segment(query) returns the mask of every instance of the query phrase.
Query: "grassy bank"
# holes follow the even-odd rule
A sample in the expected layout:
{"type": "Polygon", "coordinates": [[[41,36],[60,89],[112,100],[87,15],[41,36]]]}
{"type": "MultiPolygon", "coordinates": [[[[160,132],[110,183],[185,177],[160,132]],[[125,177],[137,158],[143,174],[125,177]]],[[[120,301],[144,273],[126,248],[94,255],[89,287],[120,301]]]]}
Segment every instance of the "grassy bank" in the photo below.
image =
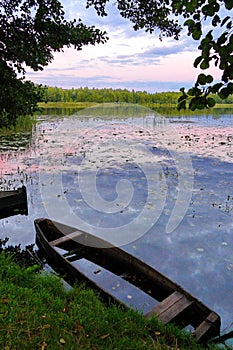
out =
{"type": "MultiPolygon", "coordinates": [[[[40,108],[87,108],[96,105],[100,104],[101,103],[91,102],[50,102],[44,103],[46,102],[41,102],[38,104],[40,108]]],[[[171,105],[172,104],[164,103],[144,103],[146,104],[141,104],[149,107],[153,107],[153,108],[161,106],[165,107],[176,108],[176,104],[175,103],[171,105]]],[[[228,104],[224,103],[220,104],[218,103],[212,108],[233,108],[233,104],[228,104]]]]}
{"type": "Polygon", "coordinates": [[[165,327],[158,323],[156,319],[148,321],[136,312],[112,305],[108,306],[103,303],[93,291],[86,289],[82,286],[69,290],[63,286],[61,280],[52,275],[36,272],[35,267],[21,268],[12,261],[12,257],[7,257],[1,252],[0,257],[0,338],[0,348],[5,350],[22,349],[38,349],[42,350],[49,349],[53,350],[60,349],[76,350],[89,349],[109,349],[143,349],[147,350],[152,349],[204,349],[187,336],[172,325],[165,327]]]}
{"type": "Polygon", "coordinates": [[[91,102],[50,102],[44,103],[46,102],[41,102],[37,105],[41,108],[78,108],[82,109],[83,108],[87,108],[98,104],[99,103],[91,102]]]}
{"type": "MultiPolygon", "coordinates": [[[[217,104],[211,109],[197,110],[193,111],[189,110],[185,110],[177,111],[177,104],[159,103],[141,103],[137,104],[153,110],[159,113],[166,115],[184,115],[182,114],[189,115],[201,115],[216,114],[219,109],[233,109],[233,104],[217,104]]],[[[46,103],[44,102],[39,103],[39,107],[45,110],[58,109],[64,109],[64,113],[66,113],[65,109],[78,109],[76,110],[84,109],[89,107],[98,106],[102,106],[102,103],[88,102],[48,102],[46,103]]],[[[134,105],[136,104],[124,103],[119,103],[119,105],[134,105]]]]}

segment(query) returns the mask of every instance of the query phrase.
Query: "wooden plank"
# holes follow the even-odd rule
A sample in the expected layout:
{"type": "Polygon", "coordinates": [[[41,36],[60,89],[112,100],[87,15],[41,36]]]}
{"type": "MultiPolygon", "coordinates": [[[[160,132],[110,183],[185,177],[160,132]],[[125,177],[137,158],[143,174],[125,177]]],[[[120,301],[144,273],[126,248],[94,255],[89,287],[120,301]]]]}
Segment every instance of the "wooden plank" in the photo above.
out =
{"type": "Polygon", "coordinates": [[[175,291],[175,292],[165,299],[159,304],[157,305],[145,315],[143,315],[147,318],[149,318],[154,314],[158,315],[159,320],[165,324],[172,321],[173,320],[183,311],[190,306],[193,302],[193,300],[189,299],[184,295],[181,293],[177,291],[175,291]]]}
{"type": "Polygon", "coordinates": [[[215,312],[211,312],[205,319],[196,329],[193,334],[196,341],[199,342],[204,338],[207,333],[211,332],[213,337],[219,335],[220,322],[220,318],[215,312]]]}
{"type": "Polygon", "coordinates": [[[57,246],[68,241],[75,239],[78,237],[83,235],[84,233],[84,232],[77,230],[71,233],[61,237],[55,240],[48,242],[53,246],[57,246]]]}
{"type": "Polygon", "coordinates": [[[183,294],[182,294],[177,291],[176,291],[173,293],[157,305],[149,311],[144,315],[146,318],[150,318],[151,316],[155,314],[158,316],[165,310],[169,308],[175,303],[180,300],[183,296],[183,294]]]}
{"type": "Polygon", "coordinates": [[[18,194],[18,192],[16,191],[12,192],[14,191],[0,191],[0,200],[3,199],[8,198],[6,197],[10,197],[17,196],[18,194]]]}

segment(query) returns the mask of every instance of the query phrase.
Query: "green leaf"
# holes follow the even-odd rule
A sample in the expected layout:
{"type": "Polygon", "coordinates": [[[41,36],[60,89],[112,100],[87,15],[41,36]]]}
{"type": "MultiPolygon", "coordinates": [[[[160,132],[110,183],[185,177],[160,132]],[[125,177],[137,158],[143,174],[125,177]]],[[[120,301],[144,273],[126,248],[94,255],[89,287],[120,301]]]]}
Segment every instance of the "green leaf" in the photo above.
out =
{"type": "Polygon", "coordinates": [[[229,87],[223,87],[218,94],[221,99],[225,99],[231,94],[231,90],[229,89],[227,88],[229,87]]]}
{"type": "Polygon", "coordinates": [[[232,29],[233,25],[232,26],[232,21],[231,21],[227,23],[226,27],[228,30],[232,29]]]}
{"type": "Polygon", "coordinates": [[[186,8],[187,12],[191,12],[190,13],[194,12],[195,8],[196,10],[197,5],[197,1],[196,0],[192,0],[186,3],[186,8]]]}
{"type": "Polygon", "coordinates": [[[195,96],[196,94],[196,90],[198,89],[194,88],[190,88],[188,91],[188,95],[191,96],[195,96]]]}
{"type": "Polygon", "coordinates": [[[230,92],[233,93],[233,82],[229,82],[228,84],[228,88],[232,91],[230,92]]]}
{"type": "Polygon", "coordinates": [[[195,24],[194,20],[190,19],[189,19],[184,22],[184,26],[193,27],[195,24]]]}
{"type": "Polygon", "coordinates": [[[223,85],[223,83],[217,83],[215,84],[211,87],[210,92],[215,93],[217,93],[223,85]]]}
{"type": "Polygon", "coordinates": [[[212,35],[213,30],[210,30],[206,35],[206,39],[208,39],[208,41],[214,40],[213,39],[213,33],[212,35]]]}
{"type": "Polygon", "coordinates": [[[229,33],[225,32],[217,39],[217,45],[219,45],[219,46],[223,44],[227,41],[228,34],[229,33]]]}
{"type": "Polygon", "coordinates": [[[197,103],[195,98],[191,99],[191,100],[189,104],[189,109],[193,111],[195,111],[197,108],[197,103]]]}
{"type": "Polygon", "coordinates": [[[199,22],[200,18],[200,13],[195,13],[193,16],[194,21],[195,20],[198,20],[199,22]]]}
{"type": "Polygon", "coordinates": [[[196,108],[200,110],[204,109],[207,105],[207,102],[205,97],[204,97],[197,99],[196,108]]]}
{"type": "Polygon", "coordinates": [[[228,66],[227,62],[225,61],[227,60],[221,60],[220,65],[219,63],[219,67],[221,70],[225,70],[228,66]]]}
{"type": "Polygon", "coordinates": [[[204,70],[209,68],[209,62],[207,60],[203,60],[201,64],[200,63],[200,68],[204,70]]]}
{"type": "Polygon", "coordinates": [[[202,12],[204,15],[212,17],[215,13],[216,11],[215,12],[215,7],[212,5],[208,5],[210,4],[203,6],[202,11],[202,12]]]}
{"type": "Polygon", "coordinates": [[[207,103],[210,108],[214,107],[216,102],[215,101],[213,98],[209,97],[207,99],[207,103]]]}
{"type": "Polygon", "coordinates": [[[185,109],[186,109],[186,100],[188,96],[187,95],[184,91],[184,88],[181,88],[180,91],[184,94],[178,98],[178,103],[177,108],[178,110],[185,109]]]}
{"type": "Polygon", "coordinates": [[[215,15],[212,20],[212,25],[216,27],[220,22],[221,24],[221,20],[219,16],[220,15],[215,14],[215,15]]]}
{"type": "Polygon", "coordinates": [[[221,27],[225,25],[225,23],[232,17],[229,16],[227,16],[222,20],[221,27]]]}
{"type": "Polygon", "coordinates": [[[232,0],[224,0],[226,9],[229,10],[231,10],[233,8],[233,4],[232,0]]]}
{"type": "Polygon", "coordinates": [[[202,32],[200,28],[197,27],[199,26],[195,26],[195,27],[192,31],[192,36],[194,40],[199,40],[201,38],[202,32]]]}
{"type": "Polygon", "coordinates": [[[206,78],[206,83],[210,84],[211,83],[213,82],[213,77],[211,75],[207,75],[206,78]]]}
{"type": "Polygon", "coordinates": [[[204,58],[201,56],[200,56],[196,58],[193,64],[193,65],[196,69],[202,60],[204,58]]]}
{"type": "Polygon", "coordinates": [[[202,74],[199,74],[197,79],[197,83],[201,85],[205,85],[207,82],[207,76],[205,74],[201,73],[202,74]]]}

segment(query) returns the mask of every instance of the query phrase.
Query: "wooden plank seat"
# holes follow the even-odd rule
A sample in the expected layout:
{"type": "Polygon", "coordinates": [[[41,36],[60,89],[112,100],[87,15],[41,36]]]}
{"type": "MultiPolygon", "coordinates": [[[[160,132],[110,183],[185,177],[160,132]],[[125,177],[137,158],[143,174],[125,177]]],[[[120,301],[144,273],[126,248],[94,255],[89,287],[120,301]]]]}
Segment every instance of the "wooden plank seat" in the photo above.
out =
{"type": "Polygon", "coordinates": [[[169,296],[144,315],[146,318],[150,318],[153,314],[157,315],[160,321],[165,324],[169,322],[171,322],[182,312],[190,306],[193,302],[193,300],[188,299],[186,296],[181,293],[177,291],[175,291],[169,296]]]}
{"type": "Polygon", "coordinates": [[[207,336],[207,335],[211,337],[212,333],[214,335],[216,334],[216,330],[219,329],[220,325],[220,321],[219,314],[218,316],[215,312],[211,312],[204,320],[196,329],[193,335],[197,342],[203,342],[207,336]]]}
{"type": "Polygon", "coordinates": [[[82,236],[80,235],[84,235],[84,232],[77,230],[69,234],[63,236],[59,238],[49,242],[53,247],[58,246],[71,240],[75,240],[76,238],[82,236]]]}

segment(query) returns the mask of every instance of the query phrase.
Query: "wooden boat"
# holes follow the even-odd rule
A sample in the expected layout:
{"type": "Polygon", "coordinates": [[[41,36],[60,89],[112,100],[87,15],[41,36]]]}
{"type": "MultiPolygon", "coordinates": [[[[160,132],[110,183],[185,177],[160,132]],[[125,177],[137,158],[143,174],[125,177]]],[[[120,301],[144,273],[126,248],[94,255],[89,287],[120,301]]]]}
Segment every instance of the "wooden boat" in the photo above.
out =
{"type": "Polygon", "coordinates": [[[22,187],[15,190],[4,191],[0,191],[0,218],[4,218],[15,215],[19,214],[26,215],[28,214],[27,195],[26,187],[22,185],[22,187]]]}
{"type": "Polygon", "coordinates": [[[102,297],[108,300],[112,299],[118,302],[121,302],[117,296],[112,295],[111,291],[102,286],[85,274],[79,267],[82,258],[97,265],[99,269],[105,269],[124,280],[135,286],[142,291],[157,301],[157,304],[144,314],[147,319],[155,315],[165,324],[169,322],[175,323],[183,328],[191,326],[193,331],[193,335],[197,342],[205,343],[211,338],[219,335],[220,331],[220,319],[219,315],[210,309],[178,285],[153,268],[132,255],[117,247],[91,234],[84,232],[63,224],[42,218],[35,220],[36,236],[36,240],[39,250],[53,269],[61,274],[71,285],[80,282],[84,281],[92,288],[96,289],[102,297]]]}

